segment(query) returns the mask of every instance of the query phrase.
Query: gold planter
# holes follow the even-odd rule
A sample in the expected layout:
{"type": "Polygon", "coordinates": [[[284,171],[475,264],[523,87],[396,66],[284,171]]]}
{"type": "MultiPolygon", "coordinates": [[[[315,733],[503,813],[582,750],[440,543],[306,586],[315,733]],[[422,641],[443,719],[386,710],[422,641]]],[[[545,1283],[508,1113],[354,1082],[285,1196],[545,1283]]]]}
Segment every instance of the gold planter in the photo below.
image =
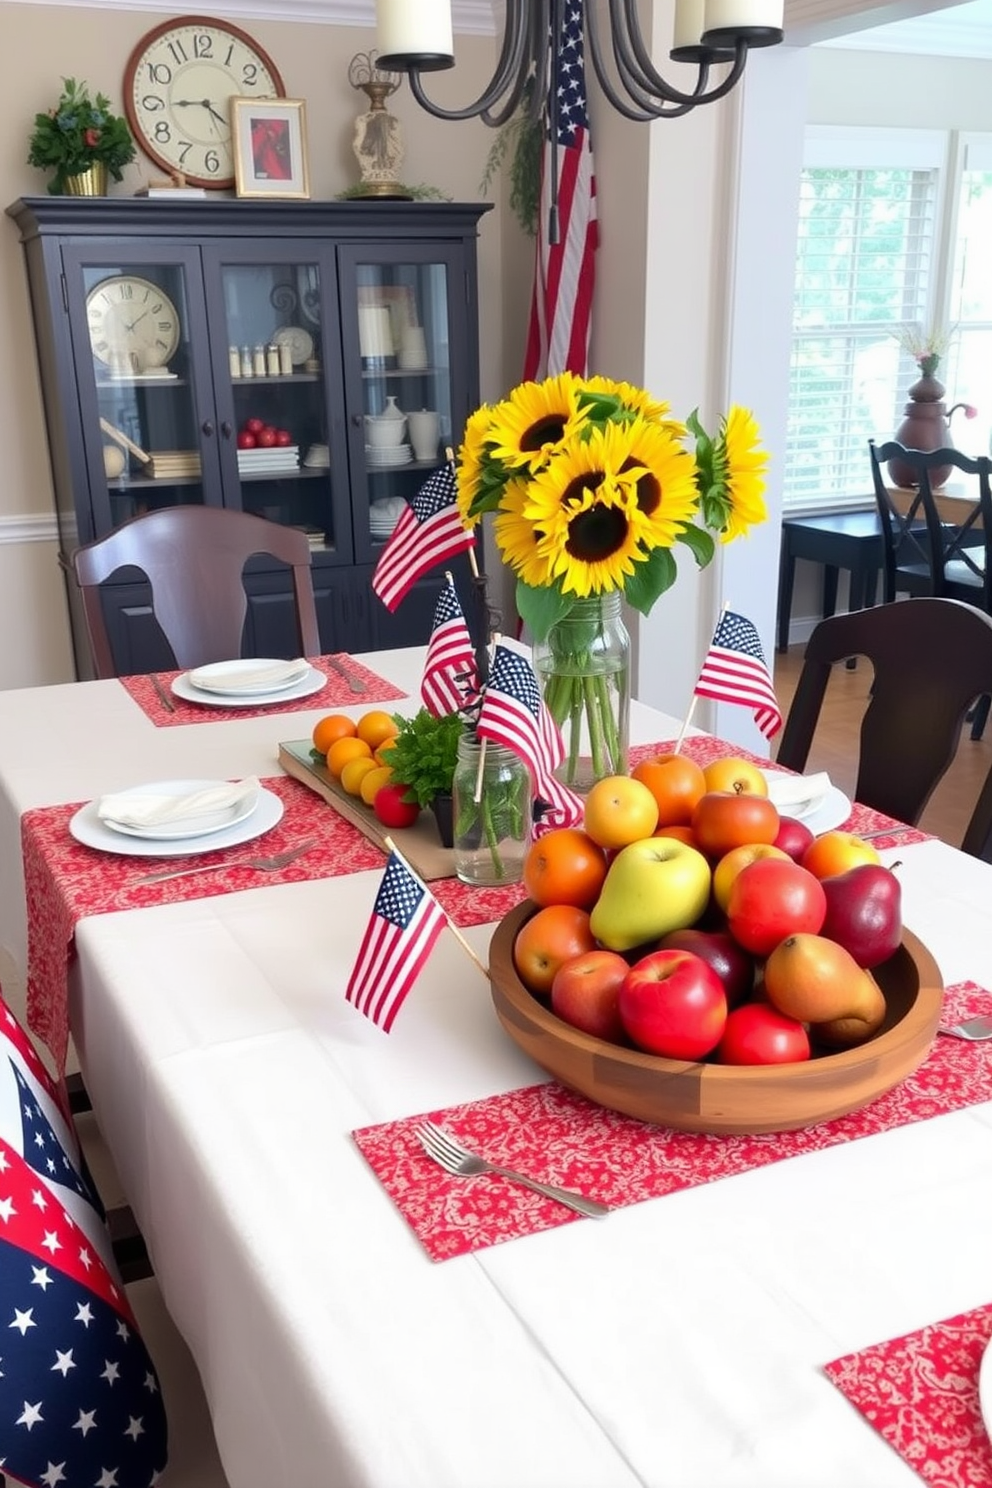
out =
{"type": "Polygon", "coordinates": [[[64,177],[66,194],[78,196],[100,196],[106,194],[107,184],[107,168],[104,162],[94,162],[86,171],[64,177]]]}

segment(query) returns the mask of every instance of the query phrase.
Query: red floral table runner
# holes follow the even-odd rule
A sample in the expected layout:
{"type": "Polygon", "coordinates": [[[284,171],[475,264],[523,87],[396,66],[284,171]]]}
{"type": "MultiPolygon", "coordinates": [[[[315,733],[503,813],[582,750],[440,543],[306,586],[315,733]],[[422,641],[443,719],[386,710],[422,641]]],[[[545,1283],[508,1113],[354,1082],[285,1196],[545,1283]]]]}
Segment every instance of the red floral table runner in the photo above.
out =
{"type": "MultiPolygon", "coordinates": [[[[875,847],[881,849],[897,845],[903,847],[919,842],[933,840],[932,835],[898,821],[869,807],[854,802],[850,815],[839,829],[863,835],[872,834],[875,847]]],[[[732,756],[743,758],[763,768],[775,768],[774,762],[756,755],[745,749],[710,736],[685,738],[679,751],[704,766],[717,759],[732,756]]],[[[672,739],[649,745],[634,746],[630,752],[631,766],[658,753],[670,752],[674,748],[676,741],[672,739]]]]}
{"type": "Polygon", "coordinates": [[[978,1388],[981,1358],[992,1335],[992,1303],[831,1361],[824,1372],[904,1460],[933,1488],[992,1488],[992,1447],[982,1419],[978,1388]]]}
{"type": "Polygon", "coordinates": [[[313,666],[326,672],[326,685],[307,697],[256,707],[219,707],[188,702],[171,692],[171,681],[183,674],[181,670],[157,673],[159,679],[175,710],[169,711],[156,692],[151,676],[137,675],[119,678],[120,682],[156,727],[166,727],[200,723],[229,722],[261,716],[298,712],[302,709],[327,709],[361,704],[368,707],[407,696],[404,692],[344,652],[333,657],[349,674],[365,683],[367,691],[361,694],[352,691],[344,677],[330,667],[326,656],[313,658],[313,666]]]}
{"type": "MultiPolygon", "coordinates": [[[[750,1136],[710,1136],[654,1126],[603,1108],[551,1081],[442,1110],[436,1110],[357,1130],[352,1134],[364,1157],[432,1260],[438,1261],[576,1221],[578,1217],[560,1205],[504,1180],[487,1176],[466,1179],[448,1176],[423,1152],[413,1130],[426,1115],[486,1157],[560,1186],[573,1188],[617,1209],[980,1103],[992,1099],[992,1045],[939,1037],[917,1072],[861,1110],[801,1131],[750,1136]]],[[[992,1010],[992,992],[970,981],[945,990],[945,1017],[950,1021],[992,1010]]]]}

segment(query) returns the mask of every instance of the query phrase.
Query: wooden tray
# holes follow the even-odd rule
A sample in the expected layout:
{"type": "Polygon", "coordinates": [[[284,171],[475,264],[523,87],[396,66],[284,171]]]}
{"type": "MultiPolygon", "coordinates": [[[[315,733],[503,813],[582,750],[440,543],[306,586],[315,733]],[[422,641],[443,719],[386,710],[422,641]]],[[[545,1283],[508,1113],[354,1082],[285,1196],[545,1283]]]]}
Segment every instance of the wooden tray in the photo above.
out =
{"type": "Polygon", "coordinates": [[[536,910],[528,900],[507,914],[496,928],[490,946],[491,992],[498,1017],[507,1033],[535,1062],[565,1085],[606,1108],[671,1128],[714,1134],[754,1134],[807,1127],[859,1109],[900,1082],[923,1062],[935,1036],[943,999],[943,983],[936,962],[918,938],[906,931],[895,955],[872,972],[885,994],[888,1012],[880,1031],[864,1045],[799,1063],[744,1067],[666,1059],[594,1038],[560,1020],[522,985],[513,963],[513,944],[519,928],[536,910]]]}
{"type": "Polygon", "coordinates": [[[434,816],[430,810],[422,810],[416,824],[407,828],[386,828],[360,798],[347,794],[325,767],[312,759],[310,740],[280,742],[278,760],[285,772],[310,788],[386,853],[385,839],[387,835],[424,881],[454,877],[454,852],[442,846],[434,816]]]}

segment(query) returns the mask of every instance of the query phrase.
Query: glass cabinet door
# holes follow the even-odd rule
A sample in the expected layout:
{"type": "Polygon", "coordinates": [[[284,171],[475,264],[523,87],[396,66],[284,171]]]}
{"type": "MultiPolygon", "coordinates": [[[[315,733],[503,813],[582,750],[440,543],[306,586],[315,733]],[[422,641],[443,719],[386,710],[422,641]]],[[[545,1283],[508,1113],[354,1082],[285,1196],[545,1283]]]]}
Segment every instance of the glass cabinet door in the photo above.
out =
{"type": "MultiPolygon", "coordinates": [[[[222,367],[215,366],[222,431],[231,437],[220,442],[226,488],[231,481],[238,487],[243,510],[306,531],[313,551],[343,562],[352,561],[350,523],[347,512],[346,453],[338,439],[335,454],[328,409],[328,346],[334,346],[334,336],[324,328],[326,288],[322,266],[317,256],[282,260],[251,255],[233,262],[231,251],[209,252],[208,297],[223,304],[223,326],[212,323],[212,332],[222,337],[222,367]],[[210,285],[219,284],[218,296],[210,296],[210,285]]],[[[331,376],[332,387],[341,379],[331,376]]]]}
{"type": "MultiPolygon", "coordinates": [[[[197,257],[153,260],[137,252],[67,265],[67,271],[81,275],[82,295],[71,297],[85,321],[73,327],[73,338],[83,344],[76,366],[91,368],[91,378],[79,379],[96,532],[105,531],[138,514],[162,505],[205,502],[205,483],[218,484],[215,449],[205,443],[198,410],[204,394],[210,404],[210,389],[197,389],[198,372],[190,328],[203,320],[197,257]]],[[[95,534],[79,534],[83,541],[95,534]]]]}
{"type": "Polygon", "coordinates": [[[389,261],[356,248],[340,250],[349,272],[342,274],[346,366],[350,352],[357,365],[362,406],[352,413],[350,432],[354,470],[365,472],[365,498],[361,499],[359,482],[354,497],[358,559],[374,562],[410,499],[445,458],[446,450],[461,439],[468,395],[467,369],[458,365],[450,329],[459,275],[445,250],[425,245],[422,261],[407,244],[403,259],[389,261]]]}

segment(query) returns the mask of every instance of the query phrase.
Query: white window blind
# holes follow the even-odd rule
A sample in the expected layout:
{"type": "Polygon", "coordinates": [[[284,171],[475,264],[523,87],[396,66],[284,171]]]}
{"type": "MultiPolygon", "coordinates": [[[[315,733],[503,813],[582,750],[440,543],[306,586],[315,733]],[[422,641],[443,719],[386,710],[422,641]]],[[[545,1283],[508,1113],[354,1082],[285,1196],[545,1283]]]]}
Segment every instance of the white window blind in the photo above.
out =
{"type": "Polygon", "coordinates": [[[959,411],[952,417],[951,430],[955,445],[971,454],[989,453],[992,430],[992,276],[988,270],[992,253],[992,138],[985,136],[964,136],[960,184],[957,194],[953,254],[948,301],[948,320],[957,327],[945,364],[938,373],[945,385],[948,408],[959,401],[973,406],[978,411],[975,420],[967,421],[959,411]]]}

